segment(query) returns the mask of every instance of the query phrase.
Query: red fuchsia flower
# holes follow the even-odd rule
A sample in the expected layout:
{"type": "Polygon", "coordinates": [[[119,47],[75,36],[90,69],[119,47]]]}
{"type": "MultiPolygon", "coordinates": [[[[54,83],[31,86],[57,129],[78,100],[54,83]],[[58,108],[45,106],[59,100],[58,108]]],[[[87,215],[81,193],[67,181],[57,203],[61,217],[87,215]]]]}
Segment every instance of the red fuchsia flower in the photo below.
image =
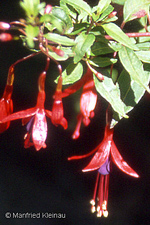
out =
{"type": "Polygon", "coordinates": [[[92,71],[88,68],[86,74],[77,82],[68,88],[63,91],[62,96],[65,97],[71,94],[72,94],[78,90],[83,86],[83,90],[80,99],[80,112],[77,117],[78,122],[77,123],[75,130],[72,136],[74,138],[72,139],[77,139],[80,135],[80,130],[82,121],[85,126],[88,126],[90,122],[90,118],[93,118],[94,116],[94,110],[96,106],[97,100],[97,93],[95,87],[94,81],[93,79],[93,75],[92,71]]]}
{"type": "Polygon", "coordinates": [[[53,95],[54,101],[52,109],[52,115],[51,120],[53,124],[57,126],[58,125],[60,124],[61,125],[65,128],[63,129],[67,129],[68,125],[67,121],[64,117],[64,113],[62,99],[62,76],[60,75],[54,96],[53,95]]]}
{"type": "Polygon", "coordinates": [[[70,160],[77,159],[81,159],[89,156],[93,154],[95,154],[94,155],[90,162],[82,171],[85,172],[91,171],[98,170],[98,172],[94,193],[93,198],[91,202],[92,206],[92,212],[96,212],[95,211],[97,207],[97,216],[101,217],[102,215],[107,216],[108,214],[107,208],[108,196],[109,172],[110,174],[110,163],[113,162],[117,165],[117,167],[125,173],[136,178],[140,177],[139,176],[123,159],[118,150],[113,140],[113,134],[114,130],[110,129],[108,125],[106,125],[104,138],[102,142],[91,152],[85,155],[79,156],[73,156],[67,159],[70,160]],[[96,203],[96,201],[96,194],[98,199],[96,203]]]}
{"type": "MultiPolygon", "coordinates": [[[[38,53],[32,53],[32,54],[23,58],[18,60],[10,66],[8,73],[6,86],[4,91],[3,96],[0,101],[0,121],[2,121],[2,120],[13,112],[13,103],[11,97],[13,90],[14,75],[14,71],[15,65],[33,56],[38,53]]],[[[1,133],[7,129],[8,129],[9,125],[10,125],[10,121],[8,121],[4,123],[0,123],[0,133],[1,133]]]]}
{"type": "Polygon", "coordinates": [[[30,146],[34,145],[37,151],[41,149],[42,148],[46,148],[45,139],[46,141],[47,135],[47,123],[45,115],[51,118],[51,112],[47,110],[46,111],[44,107],[45,99],[45,95],[44,86],[46,74],[46,72],[45,71],[40,74],[40,75],[38,83],[39,85],[39,91],[37,99],[37,103],[35,107],[29,109],[14,113],[10,115],[1,121],[3,123],[18,119],[23,119],[23,123],[25,124],[27,122],[31,119],[31,127],[29,124],[29,130],[25,136],[25,147],[30,147],[30,146]],[[30,140],[31,134],[32,136],[32,142],[30,140]]]}
{"type": "MultiPolygon", "coordinates": [[[[7,81],[5,89],[2,97],[0,101],[0,121],[2,120],[13,112],[13,102],[11,98],[13,90],[14,73],[14,68],[15,67],[11,66],[8,73],[7,81]]],[[[10,121],[0,124],[0,133],[1,133],[8,129],[10,125],[10,121]]]]}

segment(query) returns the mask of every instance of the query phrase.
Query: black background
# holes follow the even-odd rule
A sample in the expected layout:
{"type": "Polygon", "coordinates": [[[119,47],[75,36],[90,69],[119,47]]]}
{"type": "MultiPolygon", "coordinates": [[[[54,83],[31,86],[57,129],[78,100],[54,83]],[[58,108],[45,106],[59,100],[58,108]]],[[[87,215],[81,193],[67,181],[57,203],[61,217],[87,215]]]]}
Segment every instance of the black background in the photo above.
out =
{"type": "MultiPolygon", "coordinates": [[[[80,172],[86,166],[90,159],[68,162],[67,157],[76,154],[84,154],[90,151],[102,140],[105,123],[105,110],[107,106],[104,100],[99,97],[97,106],[95,111],[96,115],[89,127],[82,129],[81,136],[78,140],[74,141],[70,138],[76,121],[76,115],[74,112],[74,101],[77,96],[68,98],[64,102],[65,116],[69,122],[69,128],[65,132],[62,127],[55,128],[48,118],[48,127],[47,148],[36,152],[34,148],[24,149],[23,144],[23,138],[26,131],[21,125],[21,121],[16,121],[12,122],[10,128],[0,136],[0,224],[23,225],[29,225],[82,224],[95,225],[99,224],[120,225],[148,225],[150,220],[150,116],[150,96],[146,95],[131,114],[129,120],[123,120],[115,127],[114,140],[121,154],[131,167],[140,175],[139,179],[132,178],[123,173],[113,164],[113,171],[110,177],[109,196],[108,208],[109,214],[109,218],[97,218],[95,214],[91,214],[89,201],[92,197],[97,172],[85,173],[80,172]],[[6,212],[14,213],[18,212],[22,213],[29,212],[35,213],[42,212],[67,214],[65,219],[8,219],[4,217],[6,212]]],[[[37,91],[37,80],[40,73],[43,69],[45,65],[45,57],[41,56],[37,56],[16,66],[15,73],[14,91],[12,96],[14,104],[14,112],[32,107],[36,104],[37,91]]],[[[2,96],[7,76],[9,66],[17,60],[29,54],[31,52],[23,47],[21,41],[15,41],[8,43],[0,43],[0,96],[2,96]]],[[[0,20],[7,21],[16,20],[24,15],[19,6],[19,1],[8,1],[0,0],[0,20]]],[[[55,89],[55,85],[52,80],[57,77],[58,73],[56,65],[52,62],[49,70],[46,85],[46,108],[51,110],[52,102],[52,95],[55,89]]]]}

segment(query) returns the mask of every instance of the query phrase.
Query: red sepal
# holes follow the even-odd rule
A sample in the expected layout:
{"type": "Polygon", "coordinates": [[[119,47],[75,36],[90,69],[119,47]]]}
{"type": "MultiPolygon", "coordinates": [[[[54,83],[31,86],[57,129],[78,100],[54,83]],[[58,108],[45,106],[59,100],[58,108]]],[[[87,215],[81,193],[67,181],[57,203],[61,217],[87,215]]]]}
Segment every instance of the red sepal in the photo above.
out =
{"type": "Polygon", "coordinates": [[[138,178],[139,176],[128,164],[124,161],[117,148],[114,142],[115,141],[112,141],[111,154],[113,162],[117,165],[117,167],[125,173],[131,176],[138,178]]]}

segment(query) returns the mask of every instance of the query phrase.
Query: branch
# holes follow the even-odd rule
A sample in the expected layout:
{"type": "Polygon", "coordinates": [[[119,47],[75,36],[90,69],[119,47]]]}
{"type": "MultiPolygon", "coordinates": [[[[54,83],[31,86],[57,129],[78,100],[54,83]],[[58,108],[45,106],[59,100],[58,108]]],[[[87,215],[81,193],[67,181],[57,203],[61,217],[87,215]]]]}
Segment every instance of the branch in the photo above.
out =
{"type": "MultiPolygon", "coordinates": [[[[129,37],[150,37],[150,32],[146,32],[144,33],[124,33],[129,37]]],[[[105,38],[109,40],[113,39],[111,36],[107,35],[105,35],[105,38]]]]}

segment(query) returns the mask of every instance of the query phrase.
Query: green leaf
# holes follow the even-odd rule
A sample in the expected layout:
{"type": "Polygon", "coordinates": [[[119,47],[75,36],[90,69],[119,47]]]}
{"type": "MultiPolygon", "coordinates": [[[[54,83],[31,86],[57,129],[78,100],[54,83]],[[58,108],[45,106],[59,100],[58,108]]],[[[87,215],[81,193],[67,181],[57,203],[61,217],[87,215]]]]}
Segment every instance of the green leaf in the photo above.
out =
{"type": "Polygon", "coordinates": [[[121,44],[115,41],[109,41],[109,44],[108,44],[114,51],[118,52],[119,50],[122,46],[121,44]]]}
{"type": "Polygon", "coordinates": [[[136,18],[137,18],[136,13],[142,10],[145,10],[146,12],[148,11],[148,7],[150,4],[150,0],[132,0],[132,3],[131,0],[126,0],[124,6],[123,14],[124,18],[124,21],[125,23],[136,18]]]}
{"type": "Polygon", "coordinates": [[[99,0],[99,2],[97,7],[97,11],[100,15],[101,14],[107,9],[111,2],[111,0],[99,0]]]}
{"type": "MultiPolygon", "coordinates": [[[[62,56],[57,55],[55,52],[51,51],[48,52],[48,53],[51,57],[52,58],[58,61],[64,61],[68,59],[69,57],[69,55],[67,54],[65,54],[62,56]]],[[[62,49],[62,48],[61,47],[61,49],[62,49]]]]}
{"type": "Polygon", "coordinates": [[[74,24],[74,30],[69,34],[72,35],[76,35],[80,33],[82,32],[80,31],[84,31],[88,29],[90,25],[86,23],[80,23],[78,24],[74,24]]]}
{"type": "Polygon", "coordinates": [[[80,62],[76,64],[72,64],[74,63],[68,65],[66,69],[64,70],[62,74],[63,78],[63,85],[65,85],[72,84],[80,79],[83,73],[83,67],[81,63],[80,62]]]}
{"type": "Polygon", "coordinates": [[[96,89],[102,97],[108,101],[111,105],[115,112],[116,112],[120,115],[126,118],[127,118],[127,114],[126,116],[124,109],[125,106],[121,99],[120,94],[120,92],[118,84],[115,85],[112,80],[109,74],[106,70],[100,70],[100,72],[104,75],[104,79],[101,83],[100,79],[99,81],[95,75],[94,76],[95,85],[96,89]]]}
{"type": "Polygon", "coordinates": [[[52,15],[59,19],[61,21],[63,21],[64,25],[63,29],[64,33],[69,33],[71,32],[73,28],[73,24],[71,19],[70,17],[62,8],[58,7],[54,7],[51,13],[52,13],[52,15]]]}
{"type": "Polygon", "coordinates": [[[138,43],[137,46],[140,50],[147,51],[149,51],[150,47],[150,42],[146,42],[142,43],[138,43]]]}
{"type": "Polygon", "coordinates": [[[141,61],[146,63],[150,63],[150,51],[137,51],[135,52],[138,57],[141,61]]]}
{"type": "Polygon", "coordinates": [[[108,46],[108,43],[105,43],[101,41],[97,42],[94,42],[93,46],[91,48],[91,55],[93,56],[104,55],[109,53],[113,53],[114,52],[113,49],[108,46]]]}
{"type": "Polygon", "coordinates": [[[21,7],[24,9],[28,18],[28,22],[33,23],[34,23],[35,19],[38,15],[40,10],[45,7],[45,3],[43,2],[44,3],[40,3],[40,0],[24,0],[20,2],[21,7]]]}
{"type": "Polygon", "coordinates": [[[105,57],[94,57],[94,58],[89,60],[88,62],[92,65],[98,67],[105,67],[117,62],[117,59],[105,57]]]}
{"type": "Polygon", "coordinates": [[[81,0],[64,0],[64,2],[70,5],[74,8],[81,13],[84,12],[88,15],[91,16],[92,16],[91,8],[85,1],[81,0]]]}
{"type": "Polygon", "coordinates": [[[138,49],[135,44],[132,43],[130,39],[117,25],[113,23],[108,23],[110,24],[106,24],[102,25],[102,26],[108,35],[112,37],[113,39],[122,44],[132,49],[137,50],[138,50],[138,49]]]}
{"type": "Polygon", "coordinates": [[[39,32],[39,27],[35,26],[35,27],[31,25],[27,25],[25,29],[25,30],[27,37],[27,43],[30,48],[34,48],[34,40],[33,39],[38,36],[39,32]]]}
{"type": "MultiPolygon", "coordinates": [[[[136,106],[143,96],[146,90],[133,80],[131,80],[131,78],[127,71],[123,70],[120,75],[118,81],[119,86],[121,93],[121,98],[122,100],[125,104],[126,105],[125,108],[124,107],[126,113],[128,113],[136,106]]],[[[121,115],[120,117],[115,111],[113,114],[113,118],[111,122],[111,127],[114,127],[118,122],[118,121],[122,119],[121,115]]],[[[145,75],[147,78],[145,85],[146,84],[147,86],[150,80],[150,72],[147,72],[146,70],[145,75]]]]}
{"type": "Polygon", "coordinates": [[[122,47],[119,51],[119,57],[121,62],[124,67],[128,72],[130,75],[132,80],[136,81],[139,85],[149,92],[149,88],[146,84],[147,76],[146,78],[145,74],[142,63],[137,56],[134,51],[124,46],[122,46],[122,47]]]}
{"type": "Polygon", "coordinates": [[[53,8],[50,14],[45,14],[41,16],[40,21],[42,23],[46,23],[46,24],[45,25],[49,31],[54,31],[52,30],[56,29],[61,33],[65,34],[70,33],[73,29],[73,25],[72,21],[70,17],[62,8],[58,7],[53,7],[53,8]],[[46,22],[49,22],[47,23],[46,22]]]}
{"type": "Polygon", "coordinates": [[[66,46],[71,46],[75,45],[75,44],[74,40],[69,38],[65,36],[60,35],[55,33],[48,33],[43,36],[50,41],[51,41],[58,44],[66,46]]]}
{"type": "MultiPolygon", "coordinates": [[[[118,79],[119,86],[121,91],[121,97],[126,106],[125,108],[125,112],[127,113],[131,111],[134,107],[140,100],[144,94],[145,93],[145,89],[139,85],[136,81],[131,78],[127,71],[123,70],[120,75],[118,79]]],[[[148,72],[144,72],[146,78],[145,81],[145,85],[148,85],[149,83],[150,77],[150,73],[148,72]]]]}
{"type": "Polygon", "coordinates": [[[85,34],[85,32],[82,32],[78,37],[77,35],[76,41],[75,39],[76,44],[74,48],[73,49],[75,53],[74,59],[74,63],[76,63],[80,61],[83,57],[85,54],[90,48],[94,42],[95,40],[95,36],[92,34],[85,34]]]}
{"type": "Polygon", "coordinates": [[[106,18],[114,9],[114,7],[110,5],[109,5],[101,15],[99,19],[98,18],[97,22],[102,20],[106,18]]]}
{"type": "Polygon", "coordinates": [[[56,48],[59,49],[63,51],[64,55],[62,56],[60,56],[53,51],[52,51],[50,46],[48,45],[49,50],[50,48],[49,52],[48,52],[51,57],[58,61],[64,61],[68,59],[69,57],[73,57],[74,55],[73,51],[72,53],[72,48],[70,47],[66,47],[60,46],[56,48]]]}
{"type": "Polygon", "coordinates": [[[68,5],[63,1],[65,0],[60,0],[60,7],[63,8],[64,11],[70,16],[72,17],[70,18],[76,19],[77,17],[77,13],[74,8],[70,5],[68,5]]]}

